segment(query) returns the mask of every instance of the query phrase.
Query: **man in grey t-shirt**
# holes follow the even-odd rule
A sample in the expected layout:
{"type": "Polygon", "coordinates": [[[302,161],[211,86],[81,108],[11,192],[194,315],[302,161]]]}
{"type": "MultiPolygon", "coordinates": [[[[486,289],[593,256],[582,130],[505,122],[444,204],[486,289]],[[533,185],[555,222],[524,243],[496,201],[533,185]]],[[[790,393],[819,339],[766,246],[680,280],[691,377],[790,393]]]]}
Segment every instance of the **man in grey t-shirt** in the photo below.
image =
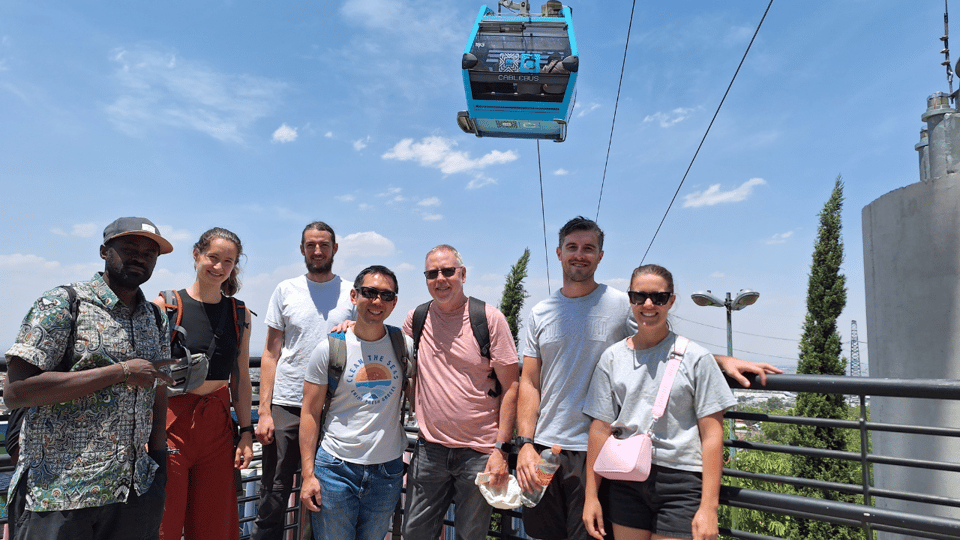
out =
{"type": "Polygon", "coordinates": [[[263,446],[263,465],[258,512],[252,536],[256,540],[280,540],[283,535],[283,519],[296,472],[300,464],[299,431],[304,375],[307,362],[318,343],[326,337],[332,327],[348,319],[356,319],[356,311],[350,300],[351,283],[344,281],[332,272],[332,264],[338,247],[333,229],[325,223],[317,221],[307,225],[302,233],[300,251],[305,260],[307,274],[281,282],[272,295],[265,318],[268,327],[266,343],[261,362],[259,419],[256,431],[257,438],[263,446]]]}
{"type": "MultiPolygon", "coordinates": [[[[534,489],[539,452],[557,443],[563,449],[560,468],[537,507],[523,509],[524,528],[531,536],[545,540],[589,539],[582,520],[584,496],[585,462],[590,420],[582,410],[592,374],[602,352],[613,343],[634,333],[637,329],[626,293],[595,282],[595,272],[603,256],[603,232],[594,221],[579,216],[567,222],[560,230],[557,252],[563,271],[563,288],[533,307],[526,328],[517,416],[518,444],[517,479],[525,489],[534,489]]],[[[767,364],[755,364],[717,355],[720,367],[747,387],[750,383],[740,373],[751,372],[760,375],[762,382],[766,373],[780,371],[767,364]]]]}

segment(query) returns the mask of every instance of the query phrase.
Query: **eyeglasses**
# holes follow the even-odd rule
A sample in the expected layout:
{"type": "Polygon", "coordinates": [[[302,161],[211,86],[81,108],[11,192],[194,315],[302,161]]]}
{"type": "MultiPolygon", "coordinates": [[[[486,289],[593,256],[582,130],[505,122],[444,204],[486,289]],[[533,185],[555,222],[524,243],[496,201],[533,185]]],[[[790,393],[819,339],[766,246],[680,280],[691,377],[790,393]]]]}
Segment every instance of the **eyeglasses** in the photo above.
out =
{"type": "Polygon", "coordinates": [[[397,295],[394,291],[382,290],[371,287],[360,287],[356,289],[361,296],[367,299],[375,299],[379,296],[383,302],[391,302],[396,299],[397,295]]]}
{"type": "Polygon", "coordinates": [[[448,278],[453,276],[460,267],[444,267],[446,268],[428,270],[424,272],[425,277],[430,280],[436,279],[441,272],[443,276],[448,278]]]}
{"type": "Polygon", "coordinates": [[[657,306],[662,306],[667,304],[673,295],[673,292],[649,292],[627,291],[629,297],[629,301],[633,304],[640,305],[644,304],[648,298],[657,306]]]}

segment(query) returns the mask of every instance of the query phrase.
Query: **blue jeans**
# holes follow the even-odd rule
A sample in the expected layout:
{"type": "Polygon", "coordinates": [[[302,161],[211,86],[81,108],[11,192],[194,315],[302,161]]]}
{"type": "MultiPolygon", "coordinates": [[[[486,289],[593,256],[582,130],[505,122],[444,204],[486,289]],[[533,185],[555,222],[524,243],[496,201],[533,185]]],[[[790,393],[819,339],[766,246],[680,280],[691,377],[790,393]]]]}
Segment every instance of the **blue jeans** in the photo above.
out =
{"type": "Polygon", "coordinates": [[[383,464],[363,465],[343,461],[318,448],[315,463],[315,473],[321,488],[321,511],[312,513],[312,520],[315,540],[383,540],[390,527],[391,520],[401,494],[404,465],[401,457],[383,464]]]}
{"type": "Polygon", "coordinates": [[[448,448],[442,445],[428,442],[421,438],[417,442],[408,476],[408,484],[405,513],[404,538],[408,540],[434,540],[439,538],[444,516],[452,501],[456,505],[454,523],[456,540],[485,540],[489,526],[492,508],[486,501],[475,482],[476,475],[484,471],[490,455],[466,448],[448,448]]]}

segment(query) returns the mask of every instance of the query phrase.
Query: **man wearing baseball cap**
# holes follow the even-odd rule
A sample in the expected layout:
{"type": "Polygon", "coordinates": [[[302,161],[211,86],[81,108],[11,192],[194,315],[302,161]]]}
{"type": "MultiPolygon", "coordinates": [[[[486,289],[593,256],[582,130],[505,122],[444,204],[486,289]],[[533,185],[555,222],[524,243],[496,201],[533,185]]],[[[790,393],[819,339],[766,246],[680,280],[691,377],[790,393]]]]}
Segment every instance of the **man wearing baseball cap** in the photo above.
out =
{"type": "Polygon", "coordinates": [[[165,417],[167,400],[165,383],[173,384],[165,366],[171,365],[167,319],[154,304],[146,300],[140,288],[152,275],[158,256],[174,250],[152,222],[144,218],[123,217],[106,226],[100,252],[106,269],[89,280],[55,288],[43,294],[33,305],[23,322],[15,344],[5,353],[8,367],[4,396],[8,408],[27,407],[20,436],[20,456],[10,486],[10,518],[14,538],[129,539],[157,539],[163,511],[166,457],[165,417]]]}

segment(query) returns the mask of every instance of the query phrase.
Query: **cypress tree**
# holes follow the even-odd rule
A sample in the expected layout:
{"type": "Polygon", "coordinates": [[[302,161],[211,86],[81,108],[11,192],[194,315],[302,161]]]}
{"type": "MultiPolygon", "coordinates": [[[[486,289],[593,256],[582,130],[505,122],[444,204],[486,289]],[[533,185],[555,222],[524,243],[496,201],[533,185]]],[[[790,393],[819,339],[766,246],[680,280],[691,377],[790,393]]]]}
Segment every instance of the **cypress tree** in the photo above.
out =
{"type": "Polygon", "coordinates": [[[527,268],[530,256],[529,248],[526,248],[523,254],[511,268],[506,278],[499,309],[505,315],[516,345],[518,341],[518,334],[520,327],[519,317],[525,300],[529,295],[523,286],[523,281],[527,275],[527,268]]]}
{"type": "MultiPolygon", "coordinates": [[[[800,346],[800,359],[797,370],[799,374],[845,375],[846,362],[841,356],[841,337],[837,328],[837,320],[846,305],[846,281],[840,270],[844,256],[841,235],[841,212],[843,204],[843,182],[838,175],[831,195],[819,215],[820,221],[808,282],[807,309],[800,346]]],[[[814,457],[792,456],[792,470],[795,477],[845,483],[859,483],[859,465],[844,461],[814,457]]],[[[848,419],[848,410],[843,395],[831,394],[802,393],[796,398],[796,416],[841,419],[848,419]]],[[[791,445],[812,448],[847,451],[847,439],[843,430],[836,428],[805,426],[798,426],[791,436],[791,445]]],[[[832,539],[862,538],[862,532],[830,523],[796,518],[793,522],[792,537],[796,539],[832,539]]],[[[859,497],[841,494],[836,491],[797,487],[797,493],[804,496],[855,503],[859,497]]]]}

